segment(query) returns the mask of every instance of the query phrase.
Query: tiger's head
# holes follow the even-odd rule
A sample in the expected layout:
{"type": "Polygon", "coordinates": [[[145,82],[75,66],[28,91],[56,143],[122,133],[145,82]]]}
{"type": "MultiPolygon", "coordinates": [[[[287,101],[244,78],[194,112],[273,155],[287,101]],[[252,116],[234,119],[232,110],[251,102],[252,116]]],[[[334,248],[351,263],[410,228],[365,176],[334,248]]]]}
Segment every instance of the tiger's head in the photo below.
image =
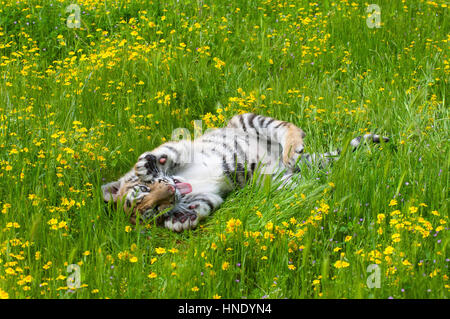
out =
{"type": "Polygon", "coordinates": [[[172,206],[178,201],[181,194],[176,188],[173,182],[164,178],[159,178],[149,182],[144,182],[131,174],[128,174],[117,181],[106,184],[102,186],[103,198],[105,202],[114,202],[116,208],[122,206],[124,211],[130,218],[131,224],[136,224],[136,220],[139,214],[141,220],[146,220],[151,217],[155,217],[159,213],[172,206]]]}

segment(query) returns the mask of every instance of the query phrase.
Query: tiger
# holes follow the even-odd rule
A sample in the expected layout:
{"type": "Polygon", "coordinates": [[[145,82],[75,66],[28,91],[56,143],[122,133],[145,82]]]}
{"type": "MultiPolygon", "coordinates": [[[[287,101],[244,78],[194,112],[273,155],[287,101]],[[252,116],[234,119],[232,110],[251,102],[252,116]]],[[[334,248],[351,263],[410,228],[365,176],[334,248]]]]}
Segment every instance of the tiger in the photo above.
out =
{"type": "MultiPolygon", "coordinates": [[[[124,203],[124,211],[128,213],[135,224],[137,214],[142,222],[157,216],[157,222],[175,233],[196,228],[200,222],[221,206],[227,195],[237,188],[243,188],[251,179],[260,184],[268,176],[273,180],[277,181],[280,189],[294,187],[301,172],[302,164],[324,168],[340,157],[341,149],[321,154],[317,153],[309,154],[304,152],[305,132],[293,123],[253,113],[246,113],[233,116],[223,128],[211,129],[193,140],[187,139],[166,142],[153,150],[141,154],[132,169],[117,180],[102,186],[103,198],[105,202],[124,203]]],[[[350,144],[354,151],[364,142],[382,143],[390,140],[386,137],[369,133],[350,140],[350,144]]]]}

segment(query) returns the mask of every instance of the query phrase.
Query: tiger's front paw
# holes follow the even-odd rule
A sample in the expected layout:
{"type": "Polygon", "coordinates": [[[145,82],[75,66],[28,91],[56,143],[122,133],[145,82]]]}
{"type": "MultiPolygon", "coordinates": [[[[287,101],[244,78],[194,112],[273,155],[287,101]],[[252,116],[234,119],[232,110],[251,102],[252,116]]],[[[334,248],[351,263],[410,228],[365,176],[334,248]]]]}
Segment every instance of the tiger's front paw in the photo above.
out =
{"type": "Polygon", "coordinates": [[[184,230],[193,229],[198,225],[199,219],[197,213],[192,209],[185,211],[177,211],[172,213],[164,219],[164,226],[169,229],[176,232],[180,232],[184,230]]]}
{"type": "Polygon", "coordinates": [[[137,162],[134,168],[136,174],[141,180],[146,182],[152,180],[158,176],[163,171],[165,166],[167,166],[169,159],[166,154],[160,154],[152,152],[146,152],[139,157],[137,162]]]}

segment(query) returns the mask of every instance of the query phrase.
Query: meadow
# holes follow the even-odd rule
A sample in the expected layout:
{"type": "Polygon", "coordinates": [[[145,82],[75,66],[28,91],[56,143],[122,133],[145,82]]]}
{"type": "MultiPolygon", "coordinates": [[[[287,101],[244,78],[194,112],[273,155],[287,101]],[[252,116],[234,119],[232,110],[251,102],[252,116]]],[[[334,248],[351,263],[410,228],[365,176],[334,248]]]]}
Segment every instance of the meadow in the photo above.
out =
{"type": "Polygon", "coordinates": [[[287,0],[181,0],[177,1],[139,0],[88,0],[70,1],[1,0],[0,17],[0,298],[427,298],[449,298],[449,168],[449,2],[441,0],[374,0],[381,13],[374,16],[369,2],[346,0],[303,1],[287,0]],[[177,234],[150,223],[132,226],[123,212],[110,210],[101,197],[101,185],[118,178],[133,166],[139,155],[171,139],[172,130],[181,127],[194,131],[223,126],[235,113],[254,112],[293,122],[306,132],[306,152],[325,152],[342,145],[343,155],[329,170],[302,169],[303,183],[292,191],[276,189],[276,185],[249,185],[232,193],[221,208],[194,230],[177,234]],[[353,153],[346,146],[351,138],[371,131],[391,137],[391,142],[378,146],[368,145],[353,153]]]}

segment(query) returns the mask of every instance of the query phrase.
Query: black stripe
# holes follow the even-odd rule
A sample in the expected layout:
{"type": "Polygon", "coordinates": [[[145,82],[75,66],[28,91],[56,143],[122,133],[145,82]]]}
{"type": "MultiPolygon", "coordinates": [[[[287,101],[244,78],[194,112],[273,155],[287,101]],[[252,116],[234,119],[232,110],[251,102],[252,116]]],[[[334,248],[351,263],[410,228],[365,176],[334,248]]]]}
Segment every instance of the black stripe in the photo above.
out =
{"type": "Polygon", "coordinates": [[[263,127],[263,125],[265,121],[267,118],[262,116],[259,116],[259,121],[258,119],[259,123],[259,126],[262,127],[263,127]]]}
{"type": "Polygon", "coordinates": [[[246,181],[246,171],[244,166],[240,163],[239,164],[238,162],[237,167],[236,175],[242,178],[238,178],[239,182],[239,184],[242,188],[245,185],[246,181]]]}
{"type": "Polygon", "coordinates": [[[266,128],[273,122],[276,120],[272,118],[265,118],[270,120],[266,123],[264,123],[263,127],[266,128]]]}
{"type": "Polygon", "coordinates": [[[269,139],[267,139],[267,151],[268,155],[271,154],[272,148],[272,141],[269,139]]]}
{"type": "Polygon", "coordinates": [[[244,121],[244,119],[242,115],[240,116],[239,117],[239,118],[242,128],[244,131],[245,132],[247,131],[244,121]]]}
{"type": "Polygon", "coordinates": [[[276,129],[280,127],[280,126],[284,126],[288,125],[288,122],[285,122],[283,121],[281,122],[274,127],[276,129]]]}
{"type": "Polygon", "coordinates": [[[225,161],[223,161],[222,166],[223,171],[226,176],[230,181],[233,185],[235,187],[237,186],[236,179],[236,177],[229,168],[228,163],[225,161]]]}
{"type": "Polygon", "coordinates": [[[248,117],[248,119],[247,117],[249,127],[254,128],[255,128],[253,121],[254,119],[257,115],[253,113],[251,113],[248,117]]]}

